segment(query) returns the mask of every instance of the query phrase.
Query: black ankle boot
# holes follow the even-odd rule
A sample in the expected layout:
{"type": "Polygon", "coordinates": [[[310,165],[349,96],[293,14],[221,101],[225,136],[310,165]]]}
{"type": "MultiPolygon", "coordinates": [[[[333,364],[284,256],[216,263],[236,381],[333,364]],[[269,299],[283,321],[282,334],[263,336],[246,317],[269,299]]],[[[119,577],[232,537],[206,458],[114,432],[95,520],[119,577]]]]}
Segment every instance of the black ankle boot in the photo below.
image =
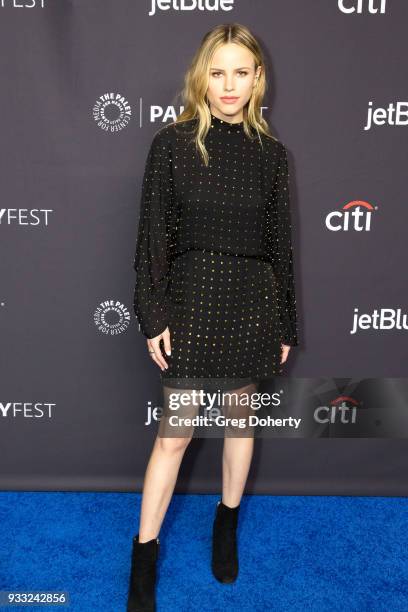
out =
{"type": "Polygon", "coordinates": [[[238,574],[238,558],[236,533],[240,504],[234,508],[227,507],[220,499],[217,503],[216,514],[213,525],[212,556],[212,571],[217,580],[223,583],[229,583],[234,582],[238,574]]]}
{"type": "Polygon", "coordinates": [[[131,567],[127,608],[127,612],[155,612],[156,608],[155,594],[156,576],[156,562],[158,558],[160,542],[158,537],[146,542],[139,543],[139,533],[133,539],[131,567]]]}

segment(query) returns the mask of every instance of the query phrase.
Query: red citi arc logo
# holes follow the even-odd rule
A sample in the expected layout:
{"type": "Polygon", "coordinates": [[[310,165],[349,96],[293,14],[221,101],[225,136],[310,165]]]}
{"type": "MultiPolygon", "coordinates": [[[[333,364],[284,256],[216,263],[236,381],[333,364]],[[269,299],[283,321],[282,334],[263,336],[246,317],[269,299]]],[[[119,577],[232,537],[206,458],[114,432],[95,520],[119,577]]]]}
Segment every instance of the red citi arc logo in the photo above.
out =
{"type": "Polygon", "coordinates": [[[351,396],[343,395],[332,400],[330,406],[320,406],[315,409],[314,414],[315,419],[318,423],[322,424],[333,423],[331,424],[340,423],[345,424],[356,423],[358,414],[356,409],[361,408],[361,404],[351,396]]]}
{"type": "Polygon", "coordinates": [[[359,200],[355,200],[346,204],[339,210],[330,212],[326,217],[325,222],[326,228],[330,231],[347,231],[351,230],[360,231],[371,231],[371,222],[372,212],[379,208],[365,201],[359,200]]]}

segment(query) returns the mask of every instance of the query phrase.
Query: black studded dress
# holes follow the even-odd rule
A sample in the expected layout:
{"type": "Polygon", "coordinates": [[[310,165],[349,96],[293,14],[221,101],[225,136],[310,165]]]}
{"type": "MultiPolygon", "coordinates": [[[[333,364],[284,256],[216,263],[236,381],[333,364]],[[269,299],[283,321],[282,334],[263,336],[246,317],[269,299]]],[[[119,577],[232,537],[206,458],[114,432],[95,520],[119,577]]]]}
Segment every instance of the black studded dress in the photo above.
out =
{"type": "Polygon", "coordinates": [[[134,312],[144,337],[153,338],[169,327],[172,351],[171,356],[163,355],[170,367],[165,371],[160,370],[163,384],[176,387],[181,382],[203,380],[228,381],[228,389],[236,386],[235,381],[258,381],[282,374],[281,343],[298,346],[298,335],[292,248],[287,149],[280,141],[261,134],[249,138],[244,129],[244,123],[229,123],[211,115],[211,126],[205,138],[210,163],[206,167],[192,141],[197,119],[166,125],[155,133],[147,159],[143,180],[139,225],[134,265],[137,274],[134,296],[134,312]]]}

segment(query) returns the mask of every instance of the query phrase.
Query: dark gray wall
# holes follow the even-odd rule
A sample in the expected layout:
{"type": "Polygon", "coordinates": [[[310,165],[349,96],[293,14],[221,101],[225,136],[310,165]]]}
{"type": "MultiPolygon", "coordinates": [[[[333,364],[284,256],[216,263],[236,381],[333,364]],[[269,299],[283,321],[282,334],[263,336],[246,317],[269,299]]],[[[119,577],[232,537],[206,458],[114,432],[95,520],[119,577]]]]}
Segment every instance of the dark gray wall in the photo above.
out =
{"type": "MultiPolygon", "coordinates": [[[[147,402],[159,402],[159,370],[147,355],[145,338],[139,333],[132,306],[134,280],[133,261],[143,167],[153,133],[172,117],[164,114],[174,104],[188,63],[205,32],[216,24],[235,21],[247,25],[261,41],[268,61],[269,88],[264,111],[273,131],[289,150],[299,311],[300,346],[291,350],[286,372],[294,382],[304,378],[319,386],[326,379],[336,390],[332,399],[347,388],[348,379],[407,377],[407,329],[365,329],[351,335],[354,310],[370,317],[377,308],[407,311],[406,255],[408,214],[406,202],[407,126],[390,117],[366,131],[369,104],[376,110],[406,102],[406,73],[408,4],[403,0],[384,2],[385,12],[379,12],[380,0],[360,2],[363,10],[350,12],[360,4],[357,0],[261,0],[234,0],[231,11],[169,10],[149,15],[151,0],[26,1],[3,0],[0,9],[1,150],[0,285],[1,357],[0,384],[1,489],[140,490],[156,428],[144,426],[147,402]],[[327,215],[358,199],[372,206],[370,231],[330,231],[326,226],[327,215]],[[124,96],[120,103],[101,109],[102,96],[110,92],[124,96]],[[154,107],[161,109],[161,115],[153,120],[154,107]]],[[[302,431],[298,439],[258,439],[247,491],[269,493],[406,495],[407,429],[401,429],[371,427],[330,432],[312,427],[302,431]]],[[[185,455],[176,491],[199,492],[220,490],[222,440],[194,440],[185,455]]],[[[396,399],[390,394],[388,425],[396,399]]],[[[399,409],[408,407],[401,390],[399,409]]]]}

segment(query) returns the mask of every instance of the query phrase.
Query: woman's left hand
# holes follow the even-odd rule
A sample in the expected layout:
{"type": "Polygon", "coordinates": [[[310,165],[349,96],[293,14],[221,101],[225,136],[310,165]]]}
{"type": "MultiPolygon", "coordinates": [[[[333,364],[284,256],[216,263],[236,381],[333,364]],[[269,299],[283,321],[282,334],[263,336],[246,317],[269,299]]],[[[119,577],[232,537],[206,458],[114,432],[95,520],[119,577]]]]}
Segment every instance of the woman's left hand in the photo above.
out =
{"type": "Polygon", "coordinates": [[[289,351],[291,347],[290,345],[281,344],[281,350],[282,348],[281,357],[281,364],[285,362],[286,362],[289,351]]]}

